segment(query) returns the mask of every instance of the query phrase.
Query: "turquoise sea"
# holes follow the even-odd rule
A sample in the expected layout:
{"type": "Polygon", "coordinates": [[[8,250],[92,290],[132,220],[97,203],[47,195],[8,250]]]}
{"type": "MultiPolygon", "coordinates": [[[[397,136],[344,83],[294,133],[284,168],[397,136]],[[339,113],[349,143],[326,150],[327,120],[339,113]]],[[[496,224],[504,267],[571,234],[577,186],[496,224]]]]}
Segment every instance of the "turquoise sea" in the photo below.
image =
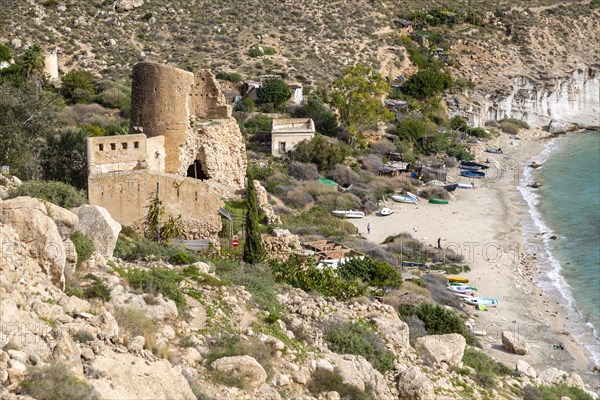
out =
{"type": "Polygon", "coordinates": [[[600,131],[582,131],[565,135],[550,142],[541,156],[543,163],[542,169],[533,173],[535,180],[539,180],[544,184],[541,188],[534,190],[522,186],[521,191],[529,204],[533,225],[541,236],[544,248],[542,252],[540,282],[545,289],[559,296],[562,303],[567,307],[569,318],[569,327],[575,337],[591,351],[593,360],[600,363],[600,341],[598,335],[600,331],[600,131]]]}

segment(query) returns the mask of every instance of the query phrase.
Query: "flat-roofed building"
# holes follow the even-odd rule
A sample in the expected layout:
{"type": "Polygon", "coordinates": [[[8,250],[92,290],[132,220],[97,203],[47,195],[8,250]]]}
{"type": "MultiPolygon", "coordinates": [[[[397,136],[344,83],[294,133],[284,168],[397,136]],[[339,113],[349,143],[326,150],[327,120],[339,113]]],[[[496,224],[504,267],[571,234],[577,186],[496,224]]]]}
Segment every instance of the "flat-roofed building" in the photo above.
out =
{"type": "Polygon", "coordinates": [[[285,156],[295,148],[297,144],[304,140],[310,140],[314,137],[315,131],[314,121],[309,118],[296,118],[292,119],[273,119],[271,138],[272,155],[279,158],[285,156]]]}

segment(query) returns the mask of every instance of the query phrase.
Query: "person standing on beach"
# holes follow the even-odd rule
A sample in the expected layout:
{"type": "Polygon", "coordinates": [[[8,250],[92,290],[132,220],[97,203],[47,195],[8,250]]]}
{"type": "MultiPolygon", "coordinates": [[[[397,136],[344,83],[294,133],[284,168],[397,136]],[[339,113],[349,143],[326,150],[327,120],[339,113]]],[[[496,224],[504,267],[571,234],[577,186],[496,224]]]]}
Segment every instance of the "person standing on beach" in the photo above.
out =
{"type": "Polygon", "coordinates": [[[371,228],[370,222],[369,224],[368,222],[367,229],[368,234],[370,234],[371,228]]]}
{"type": "Polygon", "coordinates": [[[441,249],[440,250],[442,249],[441,242],[441,238],[438,238],[437,243],[437,249],[441,249]]]}

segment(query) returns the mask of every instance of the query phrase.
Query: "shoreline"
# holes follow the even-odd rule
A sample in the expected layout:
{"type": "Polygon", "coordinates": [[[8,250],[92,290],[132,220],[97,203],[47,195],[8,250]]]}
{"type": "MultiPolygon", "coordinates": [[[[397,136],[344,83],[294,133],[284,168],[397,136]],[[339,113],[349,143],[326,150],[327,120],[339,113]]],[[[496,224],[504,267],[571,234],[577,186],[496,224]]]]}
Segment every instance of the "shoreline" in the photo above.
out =
{"type": "MultiPolygon", "coordinates": [[[[471,271],[463,275],[479,288],[479,296],[499,298],[501,304],[486,311],[469,310],[475,321],[474,330],[486,331],[486,336],[480,338],[485,352],[512,368],[520,358],[525,360],[539,373],[550,367],[578,373],[592,391],[599,391],[600,377],[592,372],[592,354],[568,331],[570,312],[562,303],[563,299],[549,295],[539,285],[537,278],[543,273],[534,254],[546,250],[534,242],[526,242],[525,220],[529,213],[529,205],[519,190],[527,162],[540,156],[552,136],[548,132],[532,129],[522,133],[517,141],[504,134],[489,144],[506,149],[504,154],[483,153],[483,147],[475,150],[476,159],[489,158],[498,169],[490,168],[485,180],[475,180],[478,189],[455,190],[449,205],[435,205],[422,201],[417,205],[385,202],[380,205],[394,209],[394,214],[384,217],[370,215],[362,220],[350,220],[368,240],[380,243],[388,236],[406,232],[429,246],[435,247],[438,238],[442,239],[442,248],[450,248],[462,254],[471,271]],[[522,357],[502,350],[501,331],[516,332],[525,337],[531,348],[531,354],[522,357]],[[552,345],[559,342],[565,343],[566,350],[553,350],[552,345]],[[367,234],[366,225],[371,224],[371,233],[367,234]]],[[[468,181],[450,168],[449,181],[468,181]]]]}

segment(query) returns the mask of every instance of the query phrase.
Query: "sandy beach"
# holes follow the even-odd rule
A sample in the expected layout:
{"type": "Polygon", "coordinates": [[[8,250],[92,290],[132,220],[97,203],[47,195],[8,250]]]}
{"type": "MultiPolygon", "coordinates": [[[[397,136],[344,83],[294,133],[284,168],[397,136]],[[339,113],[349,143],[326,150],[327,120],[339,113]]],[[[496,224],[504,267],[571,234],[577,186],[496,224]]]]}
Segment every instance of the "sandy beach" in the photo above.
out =
{"type": "MultiPolygon", "coordinates": [[[[514,139],[506,134],[495,140],[495,145],[504,149],[504,154],[477,153],[479,161],[489,158],[495,167],[488,169],[485,179],[475,179],[476,189],[457,189],[448,205],[429,204],[425,199],[416,205],[387,201],[380,204],[395,211],[389,216],[371,215],[359,220],[349,220],[359,228],[359,232],[371,241],[381,243],[387,236],[407,232],[427,245],[436,246],[439,237],[443,248],[450,248],[462,254],[472,271],[462,274],[478,287],[480,296],[499,298],[500,305],[483,312],[468,308],[475,320],[475,329],[486,331],[486,336],[480,338],[486,352],[512,368],[518,359],[524,359],[539,372],[552,367],[579,374],[591,389],[598,391],[600,387],[600,375],[592,373],[590,353],[568,333],[569,313],[558,300],[547,295],[533,283],[537,267],[535,258],[527,255],[537,252],[535,243],[525,244],[523,234],[523,219],[529,208],[517,189],[525,166],[541,152],[549,139],[548,133],[540,130],[530,130],[519,135],[522,139],[514,139]],[[502,350],[501,331],[514,331],[525,337],[531,348],[531,354],[522,357],[502,350]],[[565,344],[565,350],[553,350],[552,345],[559,342],[565,344]],[[367,234],[367,223],[372,228],[367,234]]],[[[449,181],[470,182],[468,178],[459,177],[457,169],[449,169],[449,181]]]]}

